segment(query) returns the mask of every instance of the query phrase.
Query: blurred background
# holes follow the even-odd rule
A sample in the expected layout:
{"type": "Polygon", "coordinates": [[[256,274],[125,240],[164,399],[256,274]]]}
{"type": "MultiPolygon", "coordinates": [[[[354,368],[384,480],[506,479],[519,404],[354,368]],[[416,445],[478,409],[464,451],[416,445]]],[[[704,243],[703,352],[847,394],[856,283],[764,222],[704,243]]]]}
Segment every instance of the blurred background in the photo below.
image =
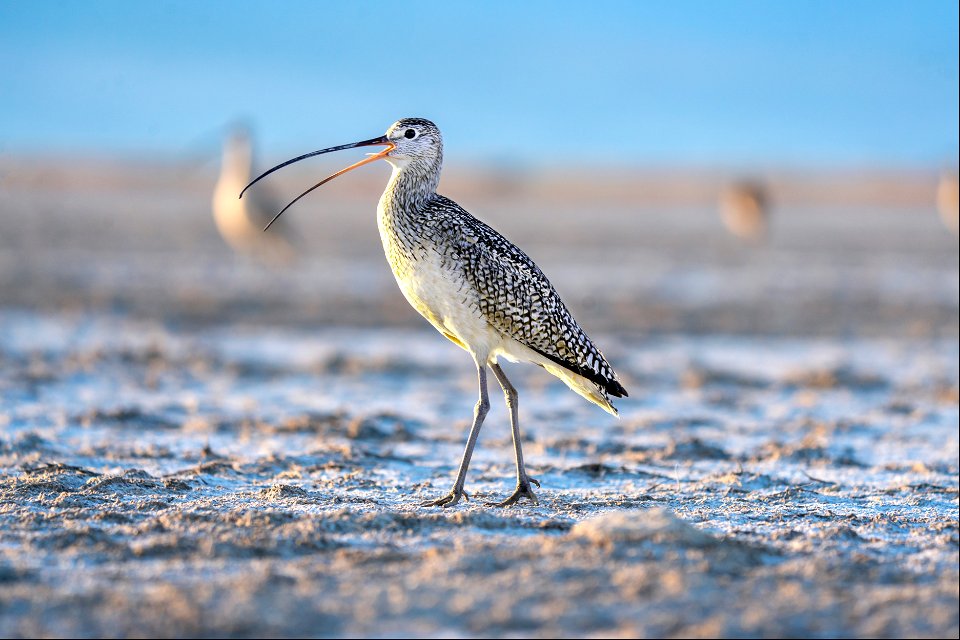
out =
{"type": "Polygon", "coordinates": [[[259,210],[210,211],[216,183],[229,192],[254,172],[309,150],[376,136],[400,116],[424,116],[437,122],[445,134],[446,160],[442,190],[526,249],[591,326],[608,330],[815,333],[957,331],[958,16],[955,2],[873,2],[604,4],[594,7],[540,3],[478,5],[290,2],[281,7],[251,2],[100,2],[0,3],[0,298],[3,305],[32,308],[105,308],[176,319],[400,324],[420,322],[401,299],[381,257],[373,212],[389,171],[385,163],[338,180],[296,206],[274,235],[255,233],[261,218],[328,173],[357,159],[348,152],[297,165],[261,185],[259,210]]]}
{"type": "Polygon", "coordinates": [[[958,9],[956,0],[806,2],[154,2],[0,1],[0,636],[276,636],[957,637],[958,323],[958,9]],[[617,421],[533,366],[505,367],[518,389],[525,464],[542,483],[539,505],[489,510],[513,488],[513,448],[505,409],[491,385],[492,408],[467,478],[474,500],[447,511],[416,506],[447,491],[461,453],[477,386],[467,355],[442,339],[402,298],[383,256],[374,212],[390,171],[382,162],[337,179],[297,203],[267,234],[259,231],[274,212],[320,179],[363,157],[357,149],[310,159],[268,177],[238,201],[239,191],[256,173],[299,154],[381,135],[397,118],[431,118],[445,134],[445,164],[440,190],[520,246],[538,263],[629,389],[617,421]]]}

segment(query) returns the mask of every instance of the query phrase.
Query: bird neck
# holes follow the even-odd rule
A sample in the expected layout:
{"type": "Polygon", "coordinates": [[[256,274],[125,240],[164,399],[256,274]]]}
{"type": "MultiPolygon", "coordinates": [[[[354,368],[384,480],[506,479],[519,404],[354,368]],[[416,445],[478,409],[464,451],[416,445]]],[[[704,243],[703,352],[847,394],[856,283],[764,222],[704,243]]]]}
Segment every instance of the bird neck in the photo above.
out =
{"type": "Polygon", "coordinates": [[[381,208],[386,211],[392,210],[402,213],[406,213],[418,210],[435,196],[439,182],[441,158],[437,158],[434,162],[420,159],[405,163],[391,162],[393,170],[391,177],[381,199],[381,208]]]}

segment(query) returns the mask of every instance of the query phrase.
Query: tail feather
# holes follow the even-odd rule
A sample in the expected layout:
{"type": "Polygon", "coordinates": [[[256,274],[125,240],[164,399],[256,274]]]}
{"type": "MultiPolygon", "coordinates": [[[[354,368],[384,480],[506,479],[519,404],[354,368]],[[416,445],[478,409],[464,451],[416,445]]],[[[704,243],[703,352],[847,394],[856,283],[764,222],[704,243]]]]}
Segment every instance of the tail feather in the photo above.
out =
{"type": "Polygon", "coordinates": [[[618,381],[605,381],[605,386],[601,386],[596,382],[583,376],[556,362],[552,359],[516,341],[511,341],[505,349],[499,349],[496,355],[502,355],[512,361],[525,360],[542,367],[565,383],[570,389],[614,416],[619,417],[619,413],[612,403],[608,392],[621,397],[627,394],[618,381]]]}
{"type": "Polygon", "coordinates": [[[534,348],[530,348],[541,356],[551,361],[570,373],[586,379],[594,384],[600,389],[603,394],[608,394],[617,397],[626,397],[628,393],[618,380],[613,377],[607,377],[589,368],[579,366],[573,362],[569,362],[534,348]]]}
{"type": "Polygon", "coordinates": [[[597,405],[612,415],[619,418],[619,412],[613,404],[606,392],[595,383],[580,375],[558,366],[550,361],[539,364],[550,373],[562,380],[569,388],[591,402],[597,405]]]}

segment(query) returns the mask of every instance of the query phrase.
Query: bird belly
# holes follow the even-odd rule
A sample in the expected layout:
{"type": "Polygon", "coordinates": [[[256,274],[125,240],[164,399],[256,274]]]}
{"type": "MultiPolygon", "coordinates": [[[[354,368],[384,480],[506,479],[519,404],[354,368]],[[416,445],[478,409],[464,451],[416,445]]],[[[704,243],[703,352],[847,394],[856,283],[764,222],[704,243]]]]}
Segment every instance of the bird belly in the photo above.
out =
{"type": "Polygon", "coordinates": [[[436,252],[429,250],[417,260],[391,261],[391,265],[401,291],[413,308],[425,318],[439,331],[457,345],[485,360],[500,341],[500,337],[482,317],[475,302],[476,295],[472,288],[456,270],[448,267],[436,252]]]}

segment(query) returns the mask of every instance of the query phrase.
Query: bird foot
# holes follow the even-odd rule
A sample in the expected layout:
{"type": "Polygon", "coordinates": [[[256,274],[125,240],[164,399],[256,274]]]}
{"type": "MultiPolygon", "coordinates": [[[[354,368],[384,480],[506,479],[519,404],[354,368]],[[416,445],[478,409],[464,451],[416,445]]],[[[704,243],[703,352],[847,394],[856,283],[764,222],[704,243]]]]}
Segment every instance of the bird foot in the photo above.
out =
{"type": "Polygon", "coordinates": [[[502,507],[507,507],[517,503],[522,498],[526,498],[535,504],[538,504],[538,500],[530,485],[535,484],[539,489],[541,485],[537,479],[528,477],[519,482],[513,494],[504,501],[497,503],[485,503],[489,506],[502,507]]]}
{"type": "Polygon", "coordinates": [[[436,506],[443,507],[450,507],[455,505],[460,501],[461,497],[468,502],[469,498],[469,495],[465,490],[454,487],[447,495],[435,500],[422,502],[419,506],[426,507],[436,506]]]}

